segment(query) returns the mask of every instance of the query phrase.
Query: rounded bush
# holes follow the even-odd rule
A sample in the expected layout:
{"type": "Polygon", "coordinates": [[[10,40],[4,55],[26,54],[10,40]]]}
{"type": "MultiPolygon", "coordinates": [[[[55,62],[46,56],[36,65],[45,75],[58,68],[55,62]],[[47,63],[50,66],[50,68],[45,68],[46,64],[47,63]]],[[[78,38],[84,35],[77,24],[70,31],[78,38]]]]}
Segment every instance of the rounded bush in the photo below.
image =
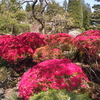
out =
{"type": "Polygon", "coordinates": [[[57,90],[51,89],[53,90],[47,90],[49,91],[39,93],[34,95],[35,96],[30,97],[30,99],[28,100],[91,100],[93,99],[89,98],[88,94],[84,94],[72,92],[68,92],[65,90],[57,90]]]}
{"type": "Polygon", "coordinates": [[[51,89],[53,90],[49,90],[45,92],[41,92],[37,94],[36,94],[29,99],[30,100],[67,100],[71,98],[66,94],[66,91],[62,90],[57,90],[51,89]]]}
{"type": "Polygon", "coordinates": [[[64,58],[63,54],[61,50],[56,48],[53,48],[47,45],[48,46],[44,46],[36,49],[35,54],[34,52],[33,57],[34,61],[39,63],[40,62],[51,59],[59,59],[64,58]]]}
{"type": "Polygon", "coordinates": [[[73,42],[76,47],[77,47],[79,51],[81,51],[84,56],[85,54],[84,58],[90,60],[90,61],[94,61],[98,59],[100,59],[99,53],[100,55],[100,45],[99,47],[100,43],[100,31],[98,30],[90,30],[92,31],[87,31],[82,33],[75,38],[73,42]]]}
{"type": "Polygon", "coordinates": [[[62,51],[66,51],[67,49],[67,51],[71,49],[73,46],[72,42],[74,38],[73,36],[66,33],[60,33],[52,35],[51,35],[47,38],[47,42],[51,47],[53,43],[53,47],[55,47],[61,49],[62,51]]]}
{"type": "Polygon", "coordinates": [[[73,63],[68,59],[51,59],[53,60],[48,60],[40,63],[34,66],[26,72],[24,74],[21,79],[21,81],[20,81],[18,86],[19,90],[19,96],[25,100],[28,100],[29,97],[41,91],[47,91],[49,89],[66,89],[70,91],[71,90],[75,89],[79,87],[86,87],[86,81],[88,81],[88,79],[85,74],[82,70],[81,67],[73,63]]]}
{"type": "Polygon", "coordinates": [[[10,36],[4,35],[6,36],[0,36],[0,56],[2,56],[2,58],[7,60],[9,62],[15,62],[19,60],[21,60],[25,58],[27,58],[27,56],[32,58],[33,56],[34,51],[35,53],[36,48],[38,48],[42,46],[46,45],[45,35],[44,37],[42,34],[36,33],[23,33],[23,34],[16,36],[10,36]]]}

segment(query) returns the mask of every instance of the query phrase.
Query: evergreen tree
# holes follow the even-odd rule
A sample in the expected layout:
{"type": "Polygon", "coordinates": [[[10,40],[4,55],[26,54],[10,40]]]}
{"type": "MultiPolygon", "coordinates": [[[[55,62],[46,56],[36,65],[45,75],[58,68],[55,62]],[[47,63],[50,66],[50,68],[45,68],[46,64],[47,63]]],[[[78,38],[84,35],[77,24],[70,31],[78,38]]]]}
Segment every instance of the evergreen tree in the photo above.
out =
{"type": "Polygon", "coordinates": [[[68,1],[64,0],[63,4],[63,8],[66,12],[67,10],[67,2],[68,1]]]}
{"type": "Polygon", "coordinates": [[[83,25],[83,17],[82,8],[82,4],[81,0],[69,0],[68,5],[68,12],[72,18],[73,18],[75,22],[74,21],[74,26],[71,27],[77,28],[81,28],[83,25]]]}
{"type": "Polygon", "coordinates": [[[21,4],[17,1],[19,0],[9,0],[8,4],[9,6],[8,7],[10,11],[10,12],[14,12],[14,13],[18,11],[19,10],[23,9],[22,8],[21,4]]]}
{"type": "Polygon", "coordinates": [[[58,3],[54,0],[52,0],[51,3],[48,3],[48,7],[47,8],[46,13],[49,17],[50,19],[58,14],[63,14],[65,12],[63,8],[63,7],[60,6],[59,3],[58,3]]]}
{"type": "Polygon", "coordinates": [[[90,21],[91,9],[90,4],[86,3],[85,5],[85,1],[83,5],[82,3],[83,13],[83,26],[85,30],[88,30],[90,26],[90,21]]]}
{"type": "Polygon", "coordinates": [[[0,0],[0,13],[4,13],[7,9],[7,7],[6,0],[2,0],[1,2],[0,0]]]}
{"type": "Polygon", "coordinates": [[[25,8],[25,10],[27,13],[27,15],[28,23],[32,23],[33,21],[32,10],[32,6],[28,1],[25,8]]]}
{"type": "MultiPolygon", "coordinates": [[[[100,5],[99,4],[95,4],[92,8],[94,9],[94,13],[93,11],[91,18],[92,28],[95,29],[99,29],[100,31],[100,5]]],[[[96,0],[96,1],[100,1],[100,0],[96,0]]]]}
{"type": "Polygon", "coordinates": [[[26,17],[26,12],[19,7],[22,7],[18,4],[17,0],[9,0],[9,2],[6,0],[2,0],[0,3],[0,33],[9,33],[13,35],[16,35],[23,32],[23,31],[26,32],[23,30],[28,29],[26,28],[30,26],[27,24],[27,25],[23,23],[23,24],[21,23],[25,21],[26,17]]]}
{"type": "Polygon", "coordinates": [[[27,1],[26,10],[28,12],[32,11],[32,7],[30,3],[28,2],[27,1]]]}

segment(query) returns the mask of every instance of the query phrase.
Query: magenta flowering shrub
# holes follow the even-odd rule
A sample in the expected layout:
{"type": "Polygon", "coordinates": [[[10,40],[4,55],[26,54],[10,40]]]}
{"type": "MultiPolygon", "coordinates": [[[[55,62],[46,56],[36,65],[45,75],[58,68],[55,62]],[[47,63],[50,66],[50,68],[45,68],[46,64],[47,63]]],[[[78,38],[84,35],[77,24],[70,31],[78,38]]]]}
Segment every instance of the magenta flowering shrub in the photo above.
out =
{"type": "Polygon", "coordinates": [[[100,50],[100,45],[99,47],[100,43],[100,36],[79,36],[75,38],[74,42],[75,44],[78,48],[79,49],[83,51],[84,53],[88,53],[89,52],[93,55],[97,52],[99,52],[100,50]]]}
{"type": "Polygon", "coordinates": [[[82,33],[79,35],[77,36],[100,36],[100,30],[89,30],[87,31],[86,31],[82,33]]]}
{"type": "Polygon", "coordinates": [[[39,47],[46,45],[46,42],[45,35],[38,33],[25,33],[18,36],[18,38],[20,38],[22,44],[27,45],[28,45],[34,50],[39,47]]]}
{"type": "Polygon", "coordinates": [[[79,87],[86,87],[86,83],[88,80],[88,79],[85,74],[82,70],[81,67],[73,63],[68,59],[51,59],[53,60],[48,60],[40,63],[34,66],[26,72],[24,74],[21,79],[21,80],[18,85],[19,91],[19,96],[24,100],[28,100],[28,98],[36,93],[40,92],[41,91],[47,91],[49,89],[64,89],[71,90],[75,89],[79,87]]]}
{"type": "Polygon", "coordinates": [[[52,46],[53,43],[53,47],[55,47],[61,49],[63,51],[70,50],[70,47],[72,47],[72,42],[74,38],[73,36],[66,33],[60,33],[56,34],[48,36],[47,41],[50,46],[52,46]]]}
{"type": "Polygon", "coordinates": [[[99,55],[98,55],[100,52],[100,31],[98,30],[90,30],[92,31],[88,31],[84,32],[76,37],[73,42],[74,44],[78,49],[79,50],[84,54],[88,55],[85,57],[89,59],[87,60],[93,60],[94,58],[94,60],[99,58],[99,55]]]}
{"type": "Polygon", "coordinates": [[[42,34],[36,33],[26,33],[22,34],[18,36],[1,36],[0,39],[0,56],[2,56],[2,58],[7,60],[9,62],[15,62],[21,60],[25,58],[27,58],[27,56],[33,57],[33,53],[35,52],[36,48],[38,48],[42,46],[46,45],[46,41],[44,36],[42,34]]]}
{"type": "Polygon", "coordinates": [[[53,59],[60,59],[64,58],[63,54],[61,50],[56,48],[52,48],[51,46],[47,45],[36,49],[34,55],[33,53],[33,57],[34,61],[38,63],[46,60],[53,59]]]}

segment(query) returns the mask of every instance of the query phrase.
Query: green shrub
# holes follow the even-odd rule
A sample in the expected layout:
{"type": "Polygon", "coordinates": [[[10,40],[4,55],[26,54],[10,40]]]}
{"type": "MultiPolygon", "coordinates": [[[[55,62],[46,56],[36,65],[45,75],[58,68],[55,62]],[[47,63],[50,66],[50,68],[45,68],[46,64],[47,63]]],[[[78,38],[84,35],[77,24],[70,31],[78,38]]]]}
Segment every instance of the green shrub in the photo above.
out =
{"type": "Polygon", "coordinates": [[[72,92],[67,92],[67,94],[70,98],[70,100],[91,100],[93,99],[89,98],[88,94],[84,94],[72,92]]]}
{"type": "Polygon", "coordinates": [[[0,57],[0,89],[1,87],[6,89],[7,88],[16,86],[17,80],[13,79],[12,75],[13,76],[19,76],[15,71],[15,70],[10,67],[8,62],[3,59],[0,57]]]}
{"type": "Polygon", "coordinates": [[[30,100],[93,100],[87,96],[89,95],[88,94],[84,94],[72,92],[69,92],[65,90],[50,90],[46,92],[43,92],[36,94],[29,99],[30,100]]]}
{"type": "Polygon", "coordinates": [[[4,59],[3,60],[1,56],[0,59],[0,68],[3,67],[7,67],[9,63],[5,60],[4,59]]]}
{"type": "Polygon", "coordinates": [[[13,26],[12,35],[19,35],[21,32],[21,28],[19,24],[20,23],[14,23],[13,26]]]}
{"type": "Polygon", "coordinates": [[[66,96],[66,92],[63,90],[50,90],[46,92],[43,92],[36,94],[29,99],[30,100],[68,100],[70,98],[67,94],[66,96]]]}
{"type": "Polygon", "coordinates": [[[15,35],[19,35],[20,33],[29,32],[30,32],[30,28],[29,24],[24,23],[26,24],[23,23],[21,24],[22,23],[18,24],[20,23],[15,23],[13,26],[13,30],[12,34],[15,35]]]}
{"type": "Polygon", "coordinates": [[[27,32],[30,32],[30,25],[25,23],[22,23],[21,25],[20,23],[21,33],[27,32]]]}
{"type": "Polygon", "coordinates": [[[9,88],[14,87],[15,87],[18,81],[19,80],[15,79],[14,78],[15,75],[17,78],[18,75],[12,68],[0,67],[0,88],[3,87],[1,88],[6,88],[4,89],[11,87],[9,88]]]}

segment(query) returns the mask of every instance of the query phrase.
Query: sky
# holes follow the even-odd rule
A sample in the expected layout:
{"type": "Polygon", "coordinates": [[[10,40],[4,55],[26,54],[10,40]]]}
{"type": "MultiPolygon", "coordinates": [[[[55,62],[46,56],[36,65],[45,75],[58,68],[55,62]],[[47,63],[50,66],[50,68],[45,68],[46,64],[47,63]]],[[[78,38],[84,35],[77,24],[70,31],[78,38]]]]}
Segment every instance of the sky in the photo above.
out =
{"type": "MultiPolygon", "coordinates": [[[[91,7],[91,8],[93,12],[92,6],[95,4],[100,4],[100,2],[98,2],[94,0],[85,0],[85,3],[89,3],[91,7]]],[[[55,0],[55,1],[60,2],[58,3],[62,5],[64,0],[55,0]]],[[[68,4],[68,0],[67,0],[67,2],[68,4]]]]}

